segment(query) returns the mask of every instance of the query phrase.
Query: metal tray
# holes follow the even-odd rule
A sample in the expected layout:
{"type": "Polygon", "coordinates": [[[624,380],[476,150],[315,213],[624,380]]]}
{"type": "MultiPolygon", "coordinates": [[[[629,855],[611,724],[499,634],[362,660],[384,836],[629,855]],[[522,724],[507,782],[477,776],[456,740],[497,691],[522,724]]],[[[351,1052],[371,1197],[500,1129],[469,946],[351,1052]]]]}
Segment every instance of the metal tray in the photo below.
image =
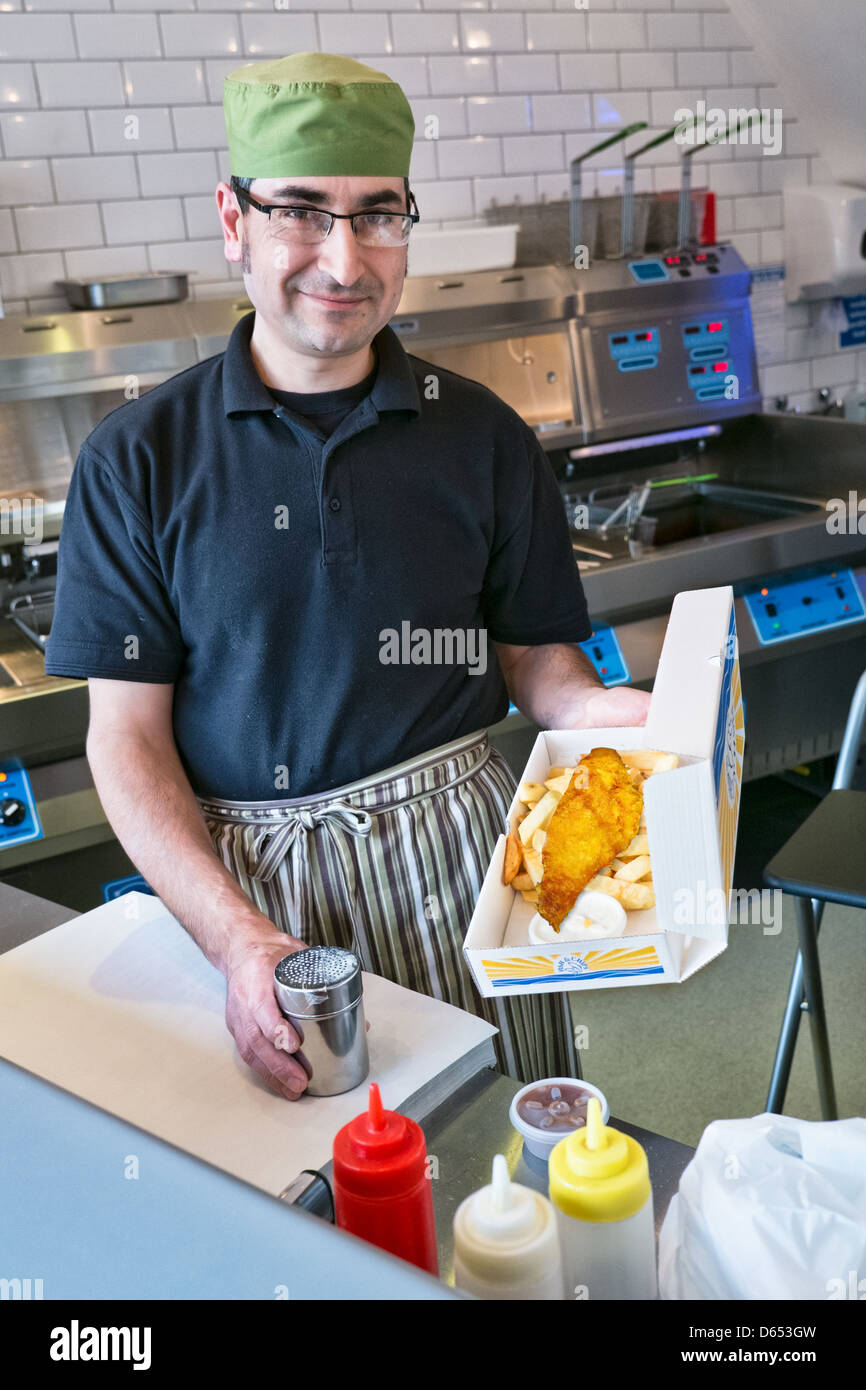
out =
{"type": "Polygon", "coordinates": [[[187,273],[155,272],[136,275],[105,276],[97,280],[79,278],[54,282],[63,290],[72,309],[98,309],[182,301],[189,296],[189,278],[187,273]]]}

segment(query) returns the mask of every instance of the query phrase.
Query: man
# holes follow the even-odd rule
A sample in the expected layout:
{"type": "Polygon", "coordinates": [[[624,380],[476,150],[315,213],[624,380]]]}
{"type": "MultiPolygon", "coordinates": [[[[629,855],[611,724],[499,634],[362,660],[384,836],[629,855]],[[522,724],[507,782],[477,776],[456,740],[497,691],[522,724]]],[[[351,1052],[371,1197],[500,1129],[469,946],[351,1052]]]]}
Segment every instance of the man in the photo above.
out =
{"type": "Polygon", "coordinates": [[[297,1037],[278,1012],[272,989],[273,966],[288,951],[324,941],[356,948],[366,968],[484,1015],[497,1025],[499,1064],[519,1078],[573,1073],[578,1065],[563,997],[489,1001],[477,997],[462,959],[461,942],[515,783],[502,756],[488,746],[485,729],[505,715],[509,697],[543,728],[643,723],[648,696],[626,689],[605,691],[577,646],[591,632],[558,488],[543,451],[522,419],[487,389],[407,354],[388,324],[401,298],[412,219],[407,184],[414,124],[405,95],[388,77],[342,56],[304,53],[239,69],[225,81],[225,106],[233,179],[216,192],[228,260],[241,263],[254,312],[238,323],[226,350],[108,415],[85,441],[72,478],[62,532],[56,611],[46,670],[89,679],[92,710],[86,750],[105,813],[135,865],[227,979],[227,1022],[245,1062],[289,1099],[307,1084],[297,1037]]]}

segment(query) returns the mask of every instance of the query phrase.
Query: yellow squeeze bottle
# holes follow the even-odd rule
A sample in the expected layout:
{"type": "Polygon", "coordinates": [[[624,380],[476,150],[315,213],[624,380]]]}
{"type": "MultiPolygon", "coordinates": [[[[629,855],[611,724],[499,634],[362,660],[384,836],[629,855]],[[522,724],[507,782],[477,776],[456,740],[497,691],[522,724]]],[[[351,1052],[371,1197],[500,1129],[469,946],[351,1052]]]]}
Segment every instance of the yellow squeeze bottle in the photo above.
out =
{"type": "Polygon", "coordinates": [[[642,1146],[634,1139],[602,1123],[600,1102],[592,1096],[588,1105],[586,1126],[566,1136],[552,1151],[549,1161],[549,1194],[556,1214],[567,1299],[610,1300],[654,1300],[658,1295],[652,1195],[647,1158],[642,1146]]]}

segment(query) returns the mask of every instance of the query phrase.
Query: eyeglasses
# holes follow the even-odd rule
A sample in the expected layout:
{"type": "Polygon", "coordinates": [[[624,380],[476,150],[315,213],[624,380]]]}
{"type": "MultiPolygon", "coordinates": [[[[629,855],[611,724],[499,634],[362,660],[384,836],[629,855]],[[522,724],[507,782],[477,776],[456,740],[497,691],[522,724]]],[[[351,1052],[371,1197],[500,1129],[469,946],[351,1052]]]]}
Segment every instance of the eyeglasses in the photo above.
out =
{"type": "Polygon", "coordinates": [[[268,216],[271,230],[282,240],[294,244],[309,245],[323,242],[331,232],[335,219],[348,220],[352,223],[353,232],[359,244],[369,247],[397,247],[408,243],[412,225],[421,219],[418,213],[395,214],[378,212],[366,212],[351,214],[338,214],[300,206],[273,205],[260,203],[245,190],[235,188],[236,196],[268,216]]]}

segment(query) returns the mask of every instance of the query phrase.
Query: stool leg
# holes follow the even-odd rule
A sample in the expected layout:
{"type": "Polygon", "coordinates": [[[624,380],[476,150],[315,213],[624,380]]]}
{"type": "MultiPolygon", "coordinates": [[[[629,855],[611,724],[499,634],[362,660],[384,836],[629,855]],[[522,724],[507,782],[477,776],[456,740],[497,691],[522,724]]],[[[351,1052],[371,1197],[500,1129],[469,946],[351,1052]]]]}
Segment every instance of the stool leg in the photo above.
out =
{"type": "Polygon", "coordinates": [[[810,898],[796,896],[795,902],[800,950],[803,964],[804,990],[810,1016],[811,1033],[822,1119],[833,1120],[838,1118],[830,1055],[821,979],[815,918],[810,898]]]}
{"type": "MultiPolygon", "coordinates": [[[[782,1114],[801,1018],[804,1008],[803,973],[802,956],[798,950],[793,970],[771,1077],[769,1092],[765,1108],[767,1112],[782,1114]]],[[[820,930],[824,907],[823,901],[811,899],[816,938],[820,930]]]]}
{"type": "Polygon", "coordinates": [[[801,1019],[803,996],[803,970],[802,955],[798,952],[794,966],[772,1071],[766,1107],[766,1112],[782,1114],[801,1019]]]}

